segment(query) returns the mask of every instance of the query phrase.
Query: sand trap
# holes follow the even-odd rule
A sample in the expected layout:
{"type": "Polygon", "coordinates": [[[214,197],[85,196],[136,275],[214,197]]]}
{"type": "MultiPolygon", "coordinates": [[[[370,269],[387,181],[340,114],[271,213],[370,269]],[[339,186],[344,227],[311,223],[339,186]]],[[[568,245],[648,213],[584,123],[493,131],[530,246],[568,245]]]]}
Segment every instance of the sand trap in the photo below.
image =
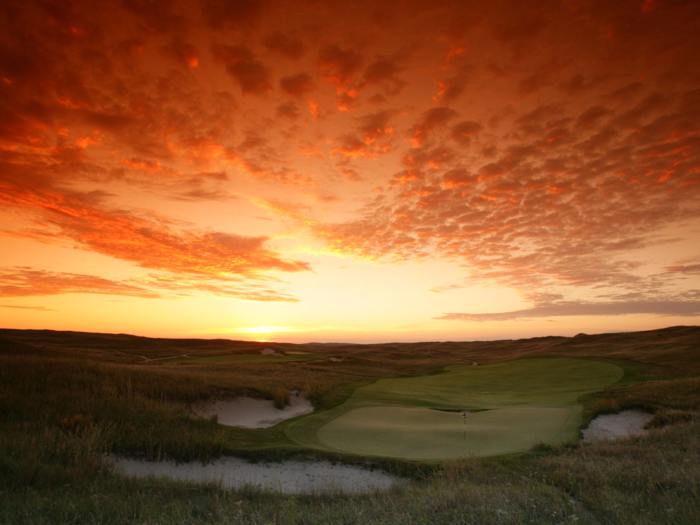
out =
{"type": "Polygon", "coordinates": [[[265,355],[277,356],[281,356],[284,355],[280,353],[273,349],[267,348],[266,349],[262,349],[260,352],[260,354],[265,355]]]}
{"type": "Polygon", "coordinates": [[[615,439],[632,435],[642,435],[647,432],[644,428],[647,423],[654,417],[650,414],[636,410],[627,410],[616,414],[601,415],[592,420],[588,427],[582,430],[583,440],[587,442],[608,439],[615,439]]]}
{"type": "Polygon", "coordinates": [[[298,393],[293,393],[290,399],[291,404],[282,410],[275,408],[273,401],[248,397],[240,397],[229,399],[215,399],[193,403],[190,407],[192,413],[196,416],[206,418],[217,417],[217,422],[222,425],[246,428],[265,428],[273,426],[287,419],[313,412],[313,407],[309,401],[298,393]]]}
{"type": "Polygon", "coordinates": [[[217,460],[207,465],[196,462],[177,464],[173,461],[149,462],[133,459],[109,457],[107,461],[114,463],[116,472],[133,477],[145,477],[151,475],[158,477],[167,476],[175,479],[199,482],[221,482],[222,486],[229,488],[240,488],[247,484],[284,493],[365,493],[388,488],[392,485],[406,481],[379,470],[369,470],[355,466],[335,465],[325,461],[313,462],[287,461],[283,463],[250,463],[242,459],[230,457],[217,460]]]}

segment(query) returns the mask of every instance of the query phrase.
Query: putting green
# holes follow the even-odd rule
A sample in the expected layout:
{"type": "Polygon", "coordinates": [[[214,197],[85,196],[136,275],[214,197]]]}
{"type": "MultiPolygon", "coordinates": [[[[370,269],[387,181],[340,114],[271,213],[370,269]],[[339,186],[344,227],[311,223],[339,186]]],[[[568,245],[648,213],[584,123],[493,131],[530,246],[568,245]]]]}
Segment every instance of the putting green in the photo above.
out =
{"type": "Polygon", "coordinates": [[[286,425],[283,431],[294,441],[305,446],[348,453],[417,459],[443,459],[459,457],[497,455],[526,450],[537,443],[558,444],[577,437],[581,419],[581,406],[576,403],[581,395],[601,389],[622,379],[624,372],[621,367],[612,363],[582,359],[554,359],[540,358],[513,361],[485,366],[448,366],[443,373],[417,377],[382,379],[370,385],[356,389],[346,402],[332,409],[301,418],[286,425]],[[467,414],[467,438],[464,440],[464,420],[461,412],[448,412],[444,410],[482,410],[467,414]]]}
{"type": "Polygon", "coordinates": [[[317,434],[319,440],[330,448],[361,455],[396,456],[411,459],[436,459],[474,455],[483,456],[523,451],[542,441],[553,444],[567,441],[566,424],[576,410],[572,407],[532,407],[510,408],[468,413],[465,421],[461,412],[450,412],[419,408],[391,407],[366,407],[352,410],[322,427],[317,434]]]}

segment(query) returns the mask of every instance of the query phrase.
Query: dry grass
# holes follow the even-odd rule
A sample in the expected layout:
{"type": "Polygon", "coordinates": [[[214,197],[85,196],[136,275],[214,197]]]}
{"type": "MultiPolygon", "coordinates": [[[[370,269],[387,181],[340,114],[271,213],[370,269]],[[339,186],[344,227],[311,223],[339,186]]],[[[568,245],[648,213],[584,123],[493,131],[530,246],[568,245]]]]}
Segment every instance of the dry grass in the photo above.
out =
{"type": "Polygon", "coordinates": [[[283,388],[278,388],[274,391],[273,398],[274,407],[278,409],[282,409],[286,406],[290,405],[291,399],[291,391],[287,389],[283,388]]]}
{"type": "Polygon", "coordinates": [[[595,415],[602,414],[607,414],[619,412],[620,408],[619,402],[615,399],[610,399],[606,398],[595,401],[592,408],[595,415]]]}

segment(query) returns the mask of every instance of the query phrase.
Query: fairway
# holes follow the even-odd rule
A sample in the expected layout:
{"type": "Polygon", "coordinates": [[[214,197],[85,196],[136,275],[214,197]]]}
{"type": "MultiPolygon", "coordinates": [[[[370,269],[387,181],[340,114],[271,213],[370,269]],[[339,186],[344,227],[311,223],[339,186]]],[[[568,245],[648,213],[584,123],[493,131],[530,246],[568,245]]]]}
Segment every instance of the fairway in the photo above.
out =
{"type": "Polygon", "coordinates": [[[580,395],[599,390],[620,380],[624,375],[623,368],[611,363],[581,359],[541,359],[519,360],[485,366],[448,366],[443,373],[417,377],[383,379],[357,389],[345,403],[326,411],[289,422],[284,431],[293,440],[302,445],[347,453],[429,460],[461,457],[498,455],[527,450],[537,443],[558,444],[577,437],[581,418],[581,406],[576,403],[580,395]],[[461,410],[479,410],[466,415],[466,440],[465,425],[461,410]]]}

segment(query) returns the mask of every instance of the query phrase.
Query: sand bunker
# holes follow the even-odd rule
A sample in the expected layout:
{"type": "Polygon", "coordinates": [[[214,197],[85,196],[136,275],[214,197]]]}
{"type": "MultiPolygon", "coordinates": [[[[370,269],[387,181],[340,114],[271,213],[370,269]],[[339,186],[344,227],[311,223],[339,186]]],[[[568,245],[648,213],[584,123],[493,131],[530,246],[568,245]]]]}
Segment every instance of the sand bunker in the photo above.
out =
{"type": "Polygon", "coordinates": [[[606,439],[615,439],[632,435],[642,435],[647,432],[644,427],[654,416],[638,410],[627,410],[616,414],[601,415],[592,420],[588,427],[582,430],[583,437],[583,441],[588,442],[606,439]]]}
{"type": "Polygon", "coordinates": [[[230,457],[217,460],[207,465],[199,463],[181,463],[177,464],[173,461],[149,462],[133,459],[109,457],[108,461],[114,463],[116,472],[133,477],[145,477],[151,475],[158,477],[167,476],[175,479],[198,482],[220,482],[224,488],[238,488],[249,485],[284,493],[365,493],[386,488],[405,481],[379,470],[372,471],[358,467],[343,465],[335,465],[325,461],[312,462],[289,461],[282,463],[260,463],[252,464],[242,459],[230,457]]]}
{"type": "Polygon", "coordinates": [[[228,399],[215,399],[193,403],[190,408],[192,413],[196,416],[206,418],[216,417],[219,424],[245,428],[265,428],[273,426],[287,419],[313,412],[313,407],[309,401],[297,392],[290,397],[290,405],[281,410],[274,407],[273,401],[248,397],[239,397],[228,399]]]}
{"type": "Polygon", "coordinates": [[[273,349],[267,348],[266,349],[262,349],[260,352],[260,354],[265,355],[280,356],[284,355],[273,349]]]}

